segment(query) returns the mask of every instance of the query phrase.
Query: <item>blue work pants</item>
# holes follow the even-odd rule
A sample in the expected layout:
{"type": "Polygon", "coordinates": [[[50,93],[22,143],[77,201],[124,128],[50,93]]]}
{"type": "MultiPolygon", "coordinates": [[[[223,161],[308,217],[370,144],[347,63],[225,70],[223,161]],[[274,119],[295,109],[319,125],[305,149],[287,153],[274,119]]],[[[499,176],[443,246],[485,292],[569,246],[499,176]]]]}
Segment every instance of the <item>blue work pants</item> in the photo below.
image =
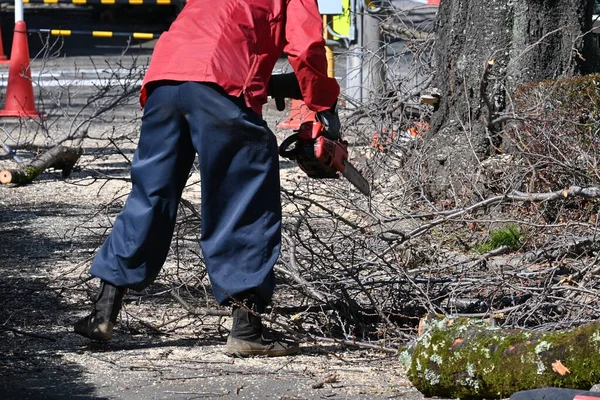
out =
{"type": "Polygon", "coordinates": [[[179,202],[197,153],[201,180],[201,247],[214,295],[219,304],[227,304],[230,297],[252,290],[269,303],[275,286],[273,267],[279,255],[281,242],[281,210],[279,169],[276,139],[261,117],[246,106],[242,98],[228,96],[220,87],[209,83],[163,81],[153,88],[145,105],[140,137],[131,168],[132,190],[121,213],[117,217],[111,232],[92,263],[90,273],[117,286],[141,290],[155,280],[167,256],[174,230],[179,202]]]}

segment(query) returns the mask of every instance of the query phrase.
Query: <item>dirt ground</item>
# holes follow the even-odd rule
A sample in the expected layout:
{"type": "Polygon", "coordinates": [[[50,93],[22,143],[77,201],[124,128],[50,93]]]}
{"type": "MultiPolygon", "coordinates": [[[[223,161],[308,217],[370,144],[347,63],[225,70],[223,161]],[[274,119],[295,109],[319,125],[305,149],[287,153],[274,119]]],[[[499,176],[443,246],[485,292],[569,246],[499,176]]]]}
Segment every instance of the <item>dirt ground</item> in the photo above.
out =
{"type": "MultiPolygon", "coordinates": [[[[413,388],[396,356],[379,352],[320,343],[303,343],[300,356],[278,358],[231,359],[221,354],[226,338],[230,317],[192,317],[170,296],[161,276],[146,293],[129,293],[111,344],[94,344],[72,332],[72,322],[88,313],[96,282],[88,280],[87,270],[93,257],[128,190],[128,168],[123,156],[132,157],[135,143],[118,151],[98,150],[98,144],[89,142],[77,170],[65,181],[59,171],[49,170],[28,186],[0,186],[0,391],[2,399],[192,399],[200,398],[281,399],[355,399],[396,398],[421,399],[422,395],[413,388]],[[106,204],[116,199],[116,203],[107,208],[106,204]],[[117,179],[105,180],[107,174],[117,179]]],[[[272,128],[286,115],[271,108],[267,120],[272,128]]],[[[282,169],[284,185],[300,172],[296,168],[282,169]]],[[[194,204],[199,204],[196,184],[183,195],[194,204]]],[[[178,266],[170,260],[165,267],[166,272],[178,266]]],[[[279,139],[290,132],[276,131],[279,139]]],[[[0,167],[10,162],[0,158],[0,167]]],[[[208,308],[219,309],[215,304],[207,304],[208,308]]]]}

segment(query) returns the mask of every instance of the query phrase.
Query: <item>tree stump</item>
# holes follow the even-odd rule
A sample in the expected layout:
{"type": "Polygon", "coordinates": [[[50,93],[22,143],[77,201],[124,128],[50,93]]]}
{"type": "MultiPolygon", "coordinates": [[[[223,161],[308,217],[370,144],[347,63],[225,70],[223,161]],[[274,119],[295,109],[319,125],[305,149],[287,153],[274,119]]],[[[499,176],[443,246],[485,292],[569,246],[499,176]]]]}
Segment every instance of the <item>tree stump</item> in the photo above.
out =
{"type": "Polygon", "coordinates": [[[506,398],[518,391],[544,387],[558,387],[587,390],[600,381],[600,320],[567,331],[547,332],[502,329],[480,320],[462,318],[458,319],[434,319],[427,322],[423,333],[410,348],[403,353],[409,364],[408,376],[415,387],[425,395],[452,398],[506,398]]]}

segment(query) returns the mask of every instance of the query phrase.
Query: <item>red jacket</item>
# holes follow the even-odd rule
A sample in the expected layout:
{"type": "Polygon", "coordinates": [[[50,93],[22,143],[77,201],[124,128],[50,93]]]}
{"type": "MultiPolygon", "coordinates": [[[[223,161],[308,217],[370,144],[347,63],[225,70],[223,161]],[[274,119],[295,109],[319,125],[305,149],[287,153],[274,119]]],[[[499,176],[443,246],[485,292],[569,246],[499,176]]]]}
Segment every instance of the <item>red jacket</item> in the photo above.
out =
{"type": "Polygon", "coordinates": [[[247,105],[260,115],[267,100],[266,88],[275,64],[282,52],[288,55],[288,59],[298,78],[306,106],[314,111],[322,111],[332,107],[339,94],[339,86],[335,78],[327,78],[327,63],[324,44],[322,18],[319,13],[316,0],[189,0],[168,31],[162,34],[155,47],[150,64],[144,79],[140,99],[142,107],[146,100],[146,84],[153,81],[164,80],[210,82],[216,83],[232,96],[244,96],[247,105]]]}

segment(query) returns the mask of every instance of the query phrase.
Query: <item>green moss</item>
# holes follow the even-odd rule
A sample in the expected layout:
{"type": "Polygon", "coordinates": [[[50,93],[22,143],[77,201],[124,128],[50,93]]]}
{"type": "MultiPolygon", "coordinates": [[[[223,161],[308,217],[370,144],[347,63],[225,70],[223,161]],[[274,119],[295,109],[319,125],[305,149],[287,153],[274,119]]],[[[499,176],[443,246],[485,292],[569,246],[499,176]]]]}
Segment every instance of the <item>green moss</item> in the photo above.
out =
{"type": "Polygon", "coordinates": [[[464,319],[450,320],[445,319],[442,329],[438,325],[429,329],[419,339],[413,349],[408,375],[415,387],[427,396],[434,396],[454,398],[497,398],[508,397],[516,391],[548,386],[587,389],[600,381],[600,357],[598,357],[598,344],[589,339],[600,335],[600,322],[565,332],[546,333],[523,331],[507,331],[490,327],[484,322],[464,319]],[[553,371],[552,364],[559,359],[572,373],[562,376],[553,371]]]}
{"type": "Polygon", "coordinates": [[[26,174],[27,177],[32,180],[36,178],[40,173],[40,172],[39,168],[28,166],[29,167],[25,167],[24,170],[26,174]]]}
{"type": "Polygon", "coordinates": [[[24,166],[21,170],[11,171],[12,175],[12,183],[21,184],[25,184],[30,183],[41,173],[40,169],[32,166],[24,166]]]}
{"type": "Polygon", "coordinates": [[[489,239],[479,246],[477,246],[476,251],[483,254],[503,246],[507,246],[511,249],[516,250],[522,245],[523,239],[522,235],[519,229],[516,225],[509,225],[505,227],[491,232],[489,239]]]}

